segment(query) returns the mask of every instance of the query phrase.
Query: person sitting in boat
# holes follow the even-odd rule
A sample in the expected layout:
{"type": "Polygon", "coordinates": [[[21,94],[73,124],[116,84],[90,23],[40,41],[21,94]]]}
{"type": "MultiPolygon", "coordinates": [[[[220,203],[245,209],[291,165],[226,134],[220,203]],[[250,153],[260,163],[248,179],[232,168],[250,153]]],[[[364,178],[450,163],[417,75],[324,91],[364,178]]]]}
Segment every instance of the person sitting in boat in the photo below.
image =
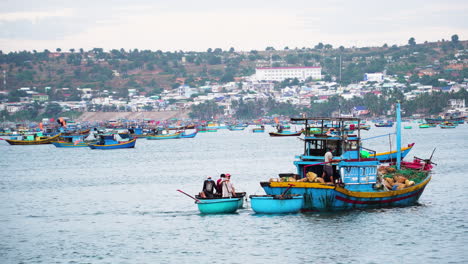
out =
{"type": "Polygon", "coordinates": [[[282,133],[283,131],[283,126],[279,125],[278,124],[277,129],[278,133],[282,133]]]}
{"type": "Polygon", "coordinates": [[[202,192],[199,193],[200,197],[205,198],[213,198],[215,195],[215,188],[216,188],[214,180],[212,180],[211,176],[207,176],[209,177],[204,181],[202,192]]]}
{"type": "Polygon", "coordinates": [[[217,193],[216,193],[218,196],[222,196],[222,182],[225,180],[226,176],[224,173],[220,175],[220,177],[216,182],[216,189],[217,193]]]}
{"type": "Polygon", "coordinates": [[[226,178],[223,182],[222,180],[222,197],[225,198],[230,197],[228,198],[235,197],[236,197],[235,189],[231,181],[230,180],[231,176],[230,174],[226,174],[226,178]]]}
{"type": "Polygon", "coordinates": [[[332,151],[334,150],[331,148],[327,148],[327,151],[324,156],[324,160],[325,164],[324,163],[322,177],[326,183],[334,183],[333,169],[332,165],[333,157],[332,151]]]}

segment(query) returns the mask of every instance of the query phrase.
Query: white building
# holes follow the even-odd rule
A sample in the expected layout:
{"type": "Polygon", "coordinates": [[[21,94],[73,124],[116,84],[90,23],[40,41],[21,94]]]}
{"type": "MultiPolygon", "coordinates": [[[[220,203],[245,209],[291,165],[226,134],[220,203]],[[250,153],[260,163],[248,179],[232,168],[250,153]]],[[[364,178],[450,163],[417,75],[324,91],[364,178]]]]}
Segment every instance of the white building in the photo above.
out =
{"type": "Polygon", "coordinates": [[[365,73],[364,76],[364,81],[375,82],[382,82],[384,79],[384,74],[382,73],[365,73]]]}
{"type": "Polygon", "coordinates": [[[256,79],[259,81],[282,81],[289,78],[293,79],[296,78],[301,81],[303,81],[310,77],[314,80],[321,80],[321,67],[269,67],[265,68],[256,68],[256,79]]]}

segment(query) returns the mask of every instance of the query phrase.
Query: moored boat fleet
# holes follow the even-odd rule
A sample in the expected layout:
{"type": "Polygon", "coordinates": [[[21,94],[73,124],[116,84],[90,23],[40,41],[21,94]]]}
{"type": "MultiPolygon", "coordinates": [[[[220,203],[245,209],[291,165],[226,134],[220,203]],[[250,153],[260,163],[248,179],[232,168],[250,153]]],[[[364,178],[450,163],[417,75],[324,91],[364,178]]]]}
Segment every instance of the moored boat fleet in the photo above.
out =
{"type": "MultiPolygon", "coordinates": [[[[287,122],[277,122],[270,124],[255,124],[250,133],[264,133],[267,127],[277,131],[267,133],[273,137],[300,137],[304,144],[293,163],[296,171],[289,173],[278,173],[279,177],[272,177],[259,183],[265,194],[250,194],[235,192],[227,196],[219,194],[209,197],[184,193],[194,199],[199,211],[203,214],[232,213],[244,207],[244,201],[250,200],[250,206],[254,212],[264,214],[280,214],[284,213],[336,211],[415,205],[430,181],[433,164],[432,159],[434,152],[427,159],[415,158],[411,161],[403,161],[415,144],[401,145],[401,119],[398,104],[396,122],[386,121],[375,127],[387,127],[396,125],[396,147],[387,152],[377,152],[370,146],[364,146],[361,133],[371,128],[358,118],[329,117],[317,118],[292,118],[287,122]]],[[[59,148],[79,148],[86,147],[103,150],[110,149],[135,148],[137,139],[155,140],[193,138],[199,133],[214,132],[224,129],[230,133],[238,133],[245,130],[250,124],[219,125],[215,122],[201,125],[193,124],[171,126],[135,127],[86,127],[72,129],[62,125],[54,130],[42,127],[40,131],[4,134],[10,138],[4,140],[11,145],[36,145],[51,144],[59,148]]],[[[455,128],[460,124],[445,121],[438,124],[441,128],[455,128]]]]}

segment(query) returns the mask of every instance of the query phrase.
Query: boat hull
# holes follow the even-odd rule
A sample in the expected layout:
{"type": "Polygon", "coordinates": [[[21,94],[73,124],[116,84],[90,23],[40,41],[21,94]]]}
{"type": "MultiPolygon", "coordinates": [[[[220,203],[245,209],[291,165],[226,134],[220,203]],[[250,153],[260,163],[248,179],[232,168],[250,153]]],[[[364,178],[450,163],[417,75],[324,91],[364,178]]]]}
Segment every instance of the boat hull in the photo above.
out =
{"type": "Polygon", "coordinates": [[[181,138],[181,133],[176,133],[178,134],[159,135],[147,136],[146,138],[149,140],[157,140],[172,139],[176,139],[181,138]]]}
{"type": "Polygon", "coordinates": [[[89,145],[88,143],[82,142],[76,143],[76,144],[71,142],[67,142],[53,141],[55,142],[51,142],[55,147],[64,148],[73,148],[84,147],[88,147],[89,145]]]}
{"type": "Polygon", "coordinates": [[[255,133],[262,133],[266,130],[262,129],[252,129],[252,132],[255,133]]]}
{"type": "Polygon", "coordinates": [[[301,195],[291,196],[287,198],[283,199],[279,199],[278,196],[270,195],[251,195],[250,197],[252,210],[257,213],[264,214],[278,214],[297,213],[302,209],[304,201],[304,197],[301,195]]]}
{"type": "Polygon", "coordinates": [[[294,136],[300,136],[302,133],[302,131],[298,132],[294,132],[296,133],[288,132],[284,132],[280,133],[276,132],[270,132],[269,135],[273,137],[277,137],[294,136]]]}
{"type": "MultiPolygon", "coordinates": [[[[236,197],[234,198],[240,198],[238,202],[238,209],[240,209],[244,207],[244,199],[246,195],[246,192],[236,192],[236,197]]],[[[195,195],[196,198],[202,201],[219,200],[228,199],[232,199],[230,198],[202,198],[198,195],[195,195]]]]}
{"type": "Polygon", "coordinates": [[[92,149],[101,149],[105,150],[112,149],[133,148],[135,147],[136,141],[137,140],[136,138],[127,142],[115,144],[103,145],[93,144],[89,144],[89,147],[92,149]]]}
{"type": "MultiPolygon", "coordinates": [[[[415,205],[431,178],[429,175],[425,180],[418,184],[401,190],[389,191],[370,191],[366,192],[356,191],[351,191],[342,187],[318,183],[295,183],[294,187],[290,188],[289,193],[303,195],[304,201],[301,211],[341,211],[357,209],[366,209],[392,207],[401,207],[415,205]]],[[[284,182],[274,182],[268,183],[266,182],[261,184],[267,195],[279,195],[287,189],[290,183],[284,182]]]]}
{"type": "Polygon", "coordinates": [[[36,145],[47,144],[51,144],[51,142],[59,138],[61,134],[57,134],[57,135],[50,137],[46,139],[40,140],[22,140],[4,139],[11,145],[36,145]]]}
{"type": "Polygon", "coordinates": [[[218,199],[204,200],[200,200],[200,202],[197,201],[196,203],[201,214],[222,214],[233,213],[237,211],[240,198],[231,198],[229,199],[218,199]]]}
{"type": "Polygon", "coordinates": [[[180,137],[183,138],[194,138],[197,134],[199,132],[193,132],[195,133],[188,134],[182,133],[180,137]]]}
{"type": "MultiPolygon", "coordinates": [[[[394,161],[397,159],[397,151],[396,150],[389,152],[385,152],[377,153],[373,155],[372,154],[368,157],[373,158],[375,158],[374,157],[381,162],[385,162],[394,161]]],[[[407,146],[409,147],[401,148],[401,159],[402,159],[410,152],[414,145],[414,143],[410,144],[407,146]]]]}

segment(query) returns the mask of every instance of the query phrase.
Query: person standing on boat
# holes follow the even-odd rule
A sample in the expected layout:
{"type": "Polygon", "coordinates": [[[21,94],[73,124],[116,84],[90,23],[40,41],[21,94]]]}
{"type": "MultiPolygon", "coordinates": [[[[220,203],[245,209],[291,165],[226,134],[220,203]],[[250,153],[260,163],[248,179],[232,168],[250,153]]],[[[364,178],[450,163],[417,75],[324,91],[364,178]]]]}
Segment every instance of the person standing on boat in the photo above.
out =
{"type": "Polygon", "coordinates": [[[334,183],[333,170],[332,164],[333,156],[332,151],[334,150],[331,148],[327,148],[327,151],[324,156],[324,161],[325,163],[323,167],[323,171],[322,178],[326,181],[324,182],[330,183],[328,182],[334,183]]]}
{"type": "Polygon", "coordinates": [[[226,178],[223,182],[222,180],[222,197],[225,198],[230,197],[228,198],[234,197],[236,196],[235,191],[235,189],[231,181],[230,180],[231,176],[230,174],[226,174],[226,178]]]}
{"type": "Polygon", "coordinates": [[[212,180],[211,176],[207,176],[209,177],[204,181],[202,192],[200,194],[201,197],[204,198],[213,198],[216,186],[216,183],[212,180]]]}

